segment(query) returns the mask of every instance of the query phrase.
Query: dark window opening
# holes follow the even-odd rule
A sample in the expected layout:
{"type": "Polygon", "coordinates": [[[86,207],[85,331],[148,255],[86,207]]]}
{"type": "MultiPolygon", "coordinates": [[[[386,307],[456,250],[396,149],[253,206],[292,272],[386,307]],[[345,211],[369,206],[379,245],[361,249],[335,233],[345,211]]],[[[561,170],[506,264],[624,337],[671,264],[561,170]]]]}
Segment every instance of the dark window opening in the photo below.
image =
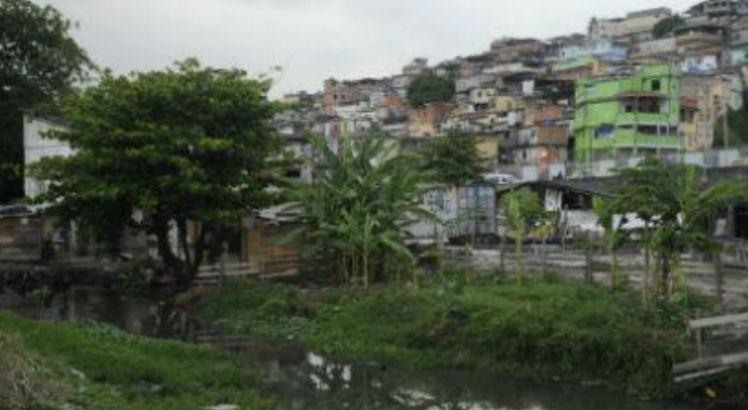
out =
{"type": "Polygon", "coordinates": [[[661,83],[660,80],[653,80],[651,84],[651,87],[652,91],[660,91],[661,87],[661,83]]]}
{"type": "Polygon", "coordinates": [[[602,138],[606,138],[610,137],[614,134],[615,130],[615,126],[612,124],[602,124],[596,128],[595,131],[595,138],[597,139],[602,138]]]}
{"type": "Polygon", "coordinates": [[[592,198],[590,195],[568,192],[562,193],[562,208],[569,210],[587,210],[592,209],[592,198]]]}
{"type": "Polygon", "coordinates": [[[285,177],[288,178],[300,178],[301,176],[301,170],[299,169],[290,169],[285,172],[285,177]]]}
{"type": "Polygon", "coordinates": [[[658,133],[658,126],[654,125],[639,125],[637,128],[637,132],[641,133],[642,134],[653,135],[657,135],[658,133]]]}
{"type": "Polygon", "coordinates": [[[735,230],[735,235],[737,238],[748,239],[748,204],[744,204],[739,206],[735,207],[735,218],[734,222],[735,230]]]}

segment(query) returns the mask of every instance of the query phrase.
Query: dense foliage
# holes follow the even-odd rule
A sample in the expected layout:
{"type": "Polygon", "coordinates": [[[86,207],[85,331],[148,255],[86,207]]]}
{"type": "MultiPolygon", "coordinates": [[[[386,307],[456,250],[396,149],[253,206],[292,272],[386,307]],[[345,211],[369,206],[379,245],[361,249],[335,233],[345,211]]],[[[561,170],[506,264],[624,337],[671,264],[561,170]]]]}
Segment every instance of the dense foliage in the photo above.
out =
{"type": "Polygon", "coordinates": [[[643,305],[634,292],[611,292],[605,288],[560,282],[529,282],[523,287],[512,286],[501,281],[467,285],[456,276],[447,276],[418,290],[392,286],[361,293],[344,290],[331,290],[316,294],[282,286],[242,285],[236,284],[220,289],[202,303],[202,314],[228,331],[280,340],[300,340],[322,353],[353,360],[378,360],[388,363],[428,368],[452,365],[489,368],[500,373],[544,379],[603,381],[614,387],[650,397],[673,395],[671,374],[672,362],[684,359],[683,324],[690,311],[686,305],[643,305]]]}
{"type": "Polygon", "coordinates": [[[597,218],[598,224],[603,228],[604,234],[604,247],[611,257],[611,285],[616,288],[619,284],[618,271],[619,271],[618,256],[618,251],[623,244],[626,237],[625,233],[622,228],[627,219],[621,215],[617,215],[619,205],[615,199],[600,197],[593,198],[593,211],[597,218]]]}
{"type": "Polygon", "coordinates": [[[505,223],[509,236],[511,236],[515,243],[515,252],[517,259],[517,266],[516,279],[518,284],[522,284],[524,274],[523,245],[525,238],[532,228],[542,222],[546,217],[545,209],[538,195],[530,189],[525,187],[510,192],[503,195],[500,200],[500,209],[505,219],[505,223]]]}
{"type": "MultiPolygon", "coordinates": [[[[103,410],[146,409],[200,410],[227,402],[249,409],[271,408],[271,402],[260,398],[256,388],[260,383],[259,372],[228,353],[211,348],[189,345],[177,342],[152,340],[130,335],[113,327],[91,323],[83,325],[47,323],[0,315],[0,328],[8,335],[0,337],[0,359],[9,358],[15,361],[13,369],[18,376],[27,375],[27,379],[13,379],[18,384],[28,383],[27,388],[35,388],[36,397],[21,397],[18,409],[99,409],[103,410]]],[[[7,385],[1,385],[0,390],[0,407],[7,408],[2,396],[7,385]]],[[[0,360],[0,369],[7,370],[2,366],[14,364],[0,360]]]]}
{"type": "Polygon", "coordinates": [[[68,158],[46,158],[37,165],[35,171],[39,179],[51,182],[48,192],[38,200],[56,205],[51,209],[65,221],[74,220],[99,241],[117,242],[125,228],[153,235],[157,238],[159,254],[167,269],[184,282],[189,282],[208,253],[220,251],[225,226],[236,223],[251,210],[268,206],[273,198],[266,189],[272,181],[270,158],[278,152],[280,144],[271,122],[276,106],[267,100],[268,83],[251,79],[241,69],[223,70],[200,66],[196,60],[187,60],[168,70],[117,76],[106,73],[99,84],[68,100],[63,107],[67,128],[52,136],[70,144],[76,153],[68,158]],[[172,227],[176,227],[181,258],[175,252],[170,239],[172,227]]]}
{"type": "Polygon", "coordinates": [[[435,182],[455,186],[479,180],[484,169],[475,138],[459,135],[440,138],[434,138],[425,144],[420,154],[422,157],[424,170],[433,172],[435,182]]]}
{"type": "Polygon", "coordinates": [[[414,265],[415,257],[404,243],[407,238],[407,228],[420,217],[431,218],[421,207],[422,195],[425,191],[428,175],[412,166],[414,160],[407,155],[396,152],[396,148],[381,139],[343,139],[334,150],[321,138],[312,137],[312,141],[319,158],[315,165],[319,175],[312,184],[299,186],[291,193],[292,207],[301,213],[304,226],[290,236],[295,237],[302,235],[310,247],[310,253],[335,261],[336,281],[344,283],[357,283],[368,287],[370,283],[404,271],[409,272],[414,265]]]}
{"type": "Polygon", "coordinates": [[[455,92],[455,84],[453,78],[439,76],[431,72],[427,72],[416,77],[409,86],[407,92],[407,98],[411,105],[415,107],[420,107],[429,103],[444,102],[450,102],[455,92]]]}
{"type": "Polygon", "coordinates": [[[53,105],[79,81],[84,79],[92,65],[85,52],[69,34],[71,23],[52,6],[39,6],[29,0],[1,0],[0,5],[0,203],[22,197],[22,180],[23,170],[22,111],[38,109],[50,110],[49,105],[53,105]]]}
{"type": "Polygon", "coordinates": [[[723,181],[709,185],[703,180],[704,170],[688,165],[675,165],[667,164],[655,159],[649,159],[635,168],[625,169],[621,172],[624,182],[617,191],[616,212],[622,215],[630,213],[636,214],[646,224],[642,245],[657,255],[660,276],[657,285],[661,294],[671,294],[674,288],[672,273],[678,265],[681,254],[690,248],[694,248],[707,252],[715,252],[719,247],[713,236],[714,223],[717,217],[725,212],[728,207],[748,197],[748,188],[745,182],[723,181]]]}

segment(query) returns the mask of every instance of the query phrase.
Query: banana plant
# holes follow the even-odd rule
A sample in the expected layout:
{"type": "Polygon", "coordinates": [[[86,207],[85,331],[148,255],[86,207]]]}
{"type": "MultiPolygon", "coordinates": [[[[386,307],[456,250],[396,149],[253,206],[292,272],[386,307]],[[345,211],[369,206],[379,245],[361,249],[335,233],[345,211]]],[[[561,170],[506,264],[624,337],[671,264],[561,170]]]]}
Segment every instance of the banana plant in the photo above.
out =
{"type": "Polygon", "coordinates": [[[291,201],[290,207],[296,209],[302,216],[303,226],[290,235],[297,238],[303,238],[308,245],[308,253],[327,256],[336,261],[336,277],[342,283],[350,285],[354,280],[368,288],[373,282],[386,279],[390,276],[387,268],[394,260],[412,269],[416,257],[407,245],[408,227],[420,220],[436,220],[435,216],[422,207],[422,198],[429,187],[431,176],[413,165],[414,159],[402,153],[382,139],[342,139],[335,150],[319,137],[311,136],[311,140],[317,154],[313,164],[316,170],[316,178],[312,184],[298,186],[289,193],[291,201]]]}
{"type": "Polygon", "coordinates": [[[524,264],[523,245],[526,237],[530,229],[540,220],[544,217],[545,213],[544,209],[537,194],[528,188],[523,188],[509,192],[500,199],[500,207],[506,219],[507,229],[510,235],[514,240],[515,247],[516,267],[515,275],[518,287],[522,285],[524,276],[524,264]]]}

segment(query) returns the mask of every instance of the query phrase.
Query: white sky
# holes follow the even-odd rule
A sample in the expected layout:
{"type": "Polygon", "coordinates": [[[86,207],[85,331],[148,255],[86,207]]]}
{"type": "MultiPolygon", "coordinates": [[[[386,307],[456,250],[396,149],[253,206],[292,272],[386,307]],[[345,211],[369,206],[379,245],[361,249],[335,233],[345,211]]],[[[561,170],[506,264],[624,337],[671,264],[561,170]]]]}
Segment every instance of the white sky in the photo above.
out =
{"type": "Polygon", "coordinates": [[[178,59],[193,56],[210,65],[240,67],[254,74],[267,72],[277,64],[284,68],[271,94],[278,96],[291,91],[321,89],[324,78],[352,79],[369,76],[379,77],[396,73],[415,56],[427,57],[433,63],[452,57],[485,51],[493,39],[505,36],[530,36],[540,38],[585,31],[590,17],[614,17],[639,9],[665,6],[681,12],[697,1],[679,0],[314,0],[33,0],[40,4],[52,4],[81,26],[72,33],[98,65],[122,72],[163,68],[178,59]]]}

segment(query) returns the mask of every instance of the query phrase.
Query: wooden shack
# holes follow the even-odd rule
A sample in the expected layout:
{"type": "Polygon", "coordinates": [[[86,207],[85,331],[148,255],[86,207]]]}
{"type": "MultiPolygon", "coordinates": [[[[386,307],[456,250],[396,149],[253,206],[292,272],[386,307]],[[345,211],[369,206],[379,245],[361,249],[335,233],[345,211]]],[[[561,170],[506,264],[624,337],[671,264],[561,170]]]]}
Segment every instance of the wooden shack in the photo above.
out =
{"type": "Polygon", "coordinates": [[[255,269],[263,273],[276,273],[294,270],[300,270],[303,266],[302,247],[300,242],[290,243],[282,239],[299,227],[299,223],[290,218],[253,216],[245,218],[242,222],[242,253],[241,258],[243,262],[247,262],[255,269]]]}

